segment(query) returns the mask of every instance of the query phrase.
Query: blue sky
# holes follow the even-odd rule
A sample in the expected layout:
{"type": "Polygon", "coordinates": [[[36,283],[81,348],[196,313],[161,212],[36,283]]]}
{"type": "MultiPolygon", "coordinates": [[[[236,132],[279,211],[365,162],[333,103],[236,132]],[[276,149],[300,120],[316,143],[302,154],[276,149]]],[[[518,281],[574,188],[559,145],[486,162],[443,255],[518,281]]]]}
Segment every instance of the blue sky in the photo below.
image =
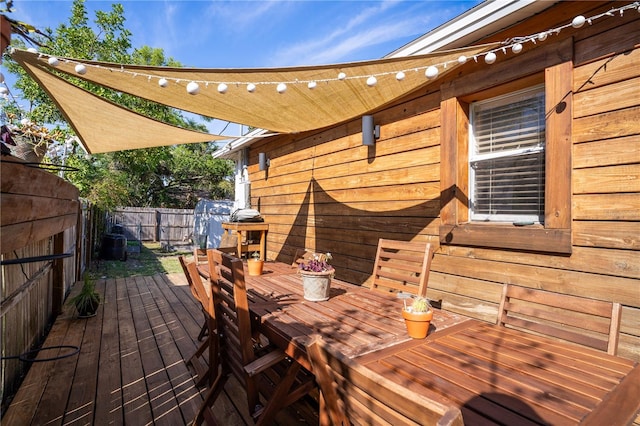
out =
{"type": "MultiPolygon", "coordinates": [[[[87,1],[88,17],[93,20],[96,10],[109,11],[112,3],[121,3],[125,9],[126,26],[132,33],[133,47],[149,46],[163,49],[166,57],[172,57],[188,67],[234,68],[274,67],[336,63],[380,58],[478,4],[480,0],[464,1],[402,1],[398,0],[380,1],[235,1],[140,0],[136,1],[87,1]]],[[[60,24],[68,23],[72,1],[14,0],[13,12],[7,15],[40,28],[50,27],[54,29],[60,24]]],[[[9,85],[11,79],[3,69],[9,85]]]]}

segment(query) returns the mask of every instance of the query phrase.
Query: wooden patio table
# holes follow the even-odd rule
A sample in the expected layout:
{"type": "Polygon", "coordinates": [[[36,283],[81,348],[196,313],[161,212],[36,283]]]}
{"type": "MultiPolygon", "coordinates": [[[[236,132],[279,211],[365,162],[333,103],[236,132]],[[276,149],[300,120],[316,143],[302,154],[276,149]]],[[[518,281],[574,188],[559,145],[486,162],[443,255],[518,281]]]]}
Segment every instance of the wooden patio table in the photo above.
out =
{"type": "MultiPolygon", "coordinates": [[[[394,295],[373,290],[336,279],[332,280],[329,301],[313,302],[304,299],[301,279],[297,274],[297,268],[280,262],[266,262],[262,276],[251,276],[245,274],[251,313],[264,335],[307,369],[312,370],[306,354],[306,346],[316,336],[321,336],[325,342],[351,358],[411,340],[407,333],[401,313],[403,302],[394,295]]],[[[431,325],[430,333],[435,334],[453,325],[469,319],[457,314],[436,309],[431,325]]],[[[208,277],[208,266],[200,265],[200,272],[204,277],[208,277]]]]}
{"type": "Polygon", "coordinates": [[[640,366],[636,362],[594,350],[478,321],[474,320],[458,324],[441,332],[431,334],[424,340],[406,341],[358,358],[358,362],[399,384],[429,397],[445,396],[461,408],[465,424],[554,425],[578,424],[591,425],[625,425],[631,423],[640,408],[640,366]]]}

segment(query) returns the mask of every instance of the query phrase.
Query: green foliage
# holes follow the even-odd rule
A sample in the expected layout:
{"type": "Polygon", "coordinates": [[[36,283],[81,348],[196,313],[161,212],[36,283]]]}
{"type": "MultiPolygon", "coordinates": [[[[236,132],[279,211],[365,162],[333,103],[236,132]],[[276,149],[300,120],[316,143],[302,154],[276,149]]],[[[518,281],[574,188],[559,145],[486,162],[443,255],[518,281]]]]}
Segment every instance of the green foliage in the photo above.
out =
{"type": "Polygon", "coordinates": [[[80,293],[69,299],[68,303],[74,305],[81,316],[91,315],[94,314],[101,300],[99,293],[95,289],[95,283],[88,273],[85,273],[82,287],[80,293]]]}
{"type": "MultiPolygon", "coordinates": [[[[64,155],[50,154],[49,162],[77,168],[78,172],[65,172],[64,177],[80,189],[80,195],[100,207],[107,209],[118,206],[193,208],[200,198],[220,199],[233,197],[233,185],[230,179],[233,172],[233,163],[227,160],[215,159],[210,155],[218,148],[212,143],[182,145],[176,140],[176,146],[151,148],[87,156],[77,143],[64,155]]],[[[125,26],[124,7],[114,3],[109,11],[96,11],[94,20],[90,22],[84,0],[74,0],[68,23],[59,25],[55,30],[44,29],[41,52],[55,56],[144,65],[181,67],[180,63],[172,58],[166,58],[162,49],[145,46],[132,49],[131,33],[125,26]]],[[[60,128],[65,138],[73,135],[73,131],[46,93],[14,62],[7,57],[4,64],[10,72],[18,76],[16,86],[31,106],[27,115],[30,120],[44,126],[60,128]]],[[[62,76],[77,85],[112,101],[144,115],[170,124],[207,132],[206,126],[183,116],[182,112],[169,107],[95,85],[73,77],[62,76]]],[[[16,113],[18,119],[24,116],[24,111],[18,111],[15,105],[4,105],[5,110],[16,113]]],[[[26,47],[18,39],[15,47],[26,47]]],[[[131,137],[135,139],[135,129],[131,129],[131,137]]]]}

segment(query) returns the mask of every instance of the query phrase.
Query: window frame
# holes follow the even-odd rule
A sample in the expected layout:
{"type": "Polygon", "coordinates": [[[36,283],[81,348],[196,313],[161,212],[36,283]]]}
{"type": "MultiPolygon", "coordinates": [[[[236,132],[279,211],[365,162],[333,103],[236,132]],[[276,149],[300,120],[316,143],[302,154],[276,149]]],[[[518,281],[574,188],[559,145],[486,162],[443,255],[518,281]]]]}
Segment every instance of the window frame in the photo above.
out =
{"type": "Polygon", "coordinates": [[[444,245],[459,245],[571,254],[572,249],[571,238],[571,150],[573,64],[571,60],[547,67],[544,71],[466,96],[449,96],[441,101],[441,224],[439,230],[440,243],[444,245]],[[492,223],[470,222],[469,215],[469,127],[470,102],[486,99],[528,87],[544,82],[545,89],[546,132],[545,163],[545,201],[544,224],[519,226],[509,223],[492,223]]]}
{"type": "MultiPolygon", "coordinates": [[[[481,213],[476,210],[473,200],[477,200],[475,194],[479,186],[477,179],[478,168],[474,167],[473,163],[480,164],[493,160],[500,161],[512,161],[522,155],[544,154],[546,144],[518,148],[512,147],[486,153],[477,152],[480,148],[475,136],[474,126],[478,109],[482,108],[489,103],[495,105],[509,106],[519,101],[524,97],[534,98],[545,92],[544,84],[538,84],[490,98],[472,102],[470,104],[469,160],[469,178],[470,186],[469,190],[471,222],[484,221],[496,223],[522,223],[527,222],[540,223],[544,222],[544,214],[493,213],[485,212],[481,213]]],[[[540,116],[535,122],[539,125],[544,118],[543,112],[545,109],[544,100],[542,99],[539,112],[540,116]]],[[[536,175],[540,176],[539,170],[536,175]]],[[[540,133],[539,126],[537,132],[540,133]]],[[[542,162],[545,157],[541,157],[542,162]]],[[[492,197],[492,202],[496,199],[492,197]]]]}

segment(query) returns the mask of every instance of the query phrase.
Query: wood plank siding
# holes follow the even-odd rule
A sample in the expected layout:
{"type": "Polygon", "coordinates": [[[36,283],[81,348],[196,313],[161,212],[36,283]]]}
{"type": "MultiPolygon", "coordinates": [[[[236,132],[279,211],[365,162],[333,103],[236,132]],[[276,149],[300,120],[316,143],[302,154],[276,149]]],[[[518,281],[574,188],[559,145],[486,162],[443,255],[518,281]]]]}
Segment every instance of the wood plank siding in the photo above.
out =
{"type": "MultiPolygon", "coordinates": [[[[640,361],[640,99],[640,14],[626,12],[577,29],[569,28],[541,43],[529,46],[519,55],[501,55],[494,65],[470,61],[452,75],[422,89],[395,104],[374,112],[375,122],[381,125],[381,136],[372,147],[362,146],[360,118],[321,131],[272,137],[252,144],[249,154],[252,207],[258,208],[270,225],[267,245],[269,258],[288,262],[298,247],[331,252],[339,279],[367,286],[370,281],[378,238],[430,242],[438,247],[432,265],[428,296],[443,300],[443,308],[495,323],[502,286],[506,283],[621,303],[623,307],[619,355],[640,361]],[[545,69],[553,67],[556,74],[571,73],[568,86],[554,89],[571,91],[570,118],[567,124],[568,148],[562,155],[571,157],[561,187],[569,189],[564,209],[570,216],[558,219],[568,235],[569,253],[441,243],[440,226],[449,221],[442,208],[454,199],[462,216],[468,205],[468,191],[463,185],[454,191],[442,186],[449,178],[448,160],[466,161],[466,152],[443,152],[443,126],[459,126],[459,134],[467,131],[457,121],[449,121],[447,98],[490,92],[497,86],[517,86],[544,78],[545,69]],[[266,152],[271,166],[265,172],[258,169],[258,152],[266,152]]],[[[609,2],[561,2],[509,29],[493,35],[490,41],[531,34],[570,22],[575,15],[592,16],[622,4],[609,2]]],[[[495,236],[516,241],[522,233],[509,231],[495,236]]],[[[544,236],[537,235],[537,244],[544,243],[544,236]]]]}

